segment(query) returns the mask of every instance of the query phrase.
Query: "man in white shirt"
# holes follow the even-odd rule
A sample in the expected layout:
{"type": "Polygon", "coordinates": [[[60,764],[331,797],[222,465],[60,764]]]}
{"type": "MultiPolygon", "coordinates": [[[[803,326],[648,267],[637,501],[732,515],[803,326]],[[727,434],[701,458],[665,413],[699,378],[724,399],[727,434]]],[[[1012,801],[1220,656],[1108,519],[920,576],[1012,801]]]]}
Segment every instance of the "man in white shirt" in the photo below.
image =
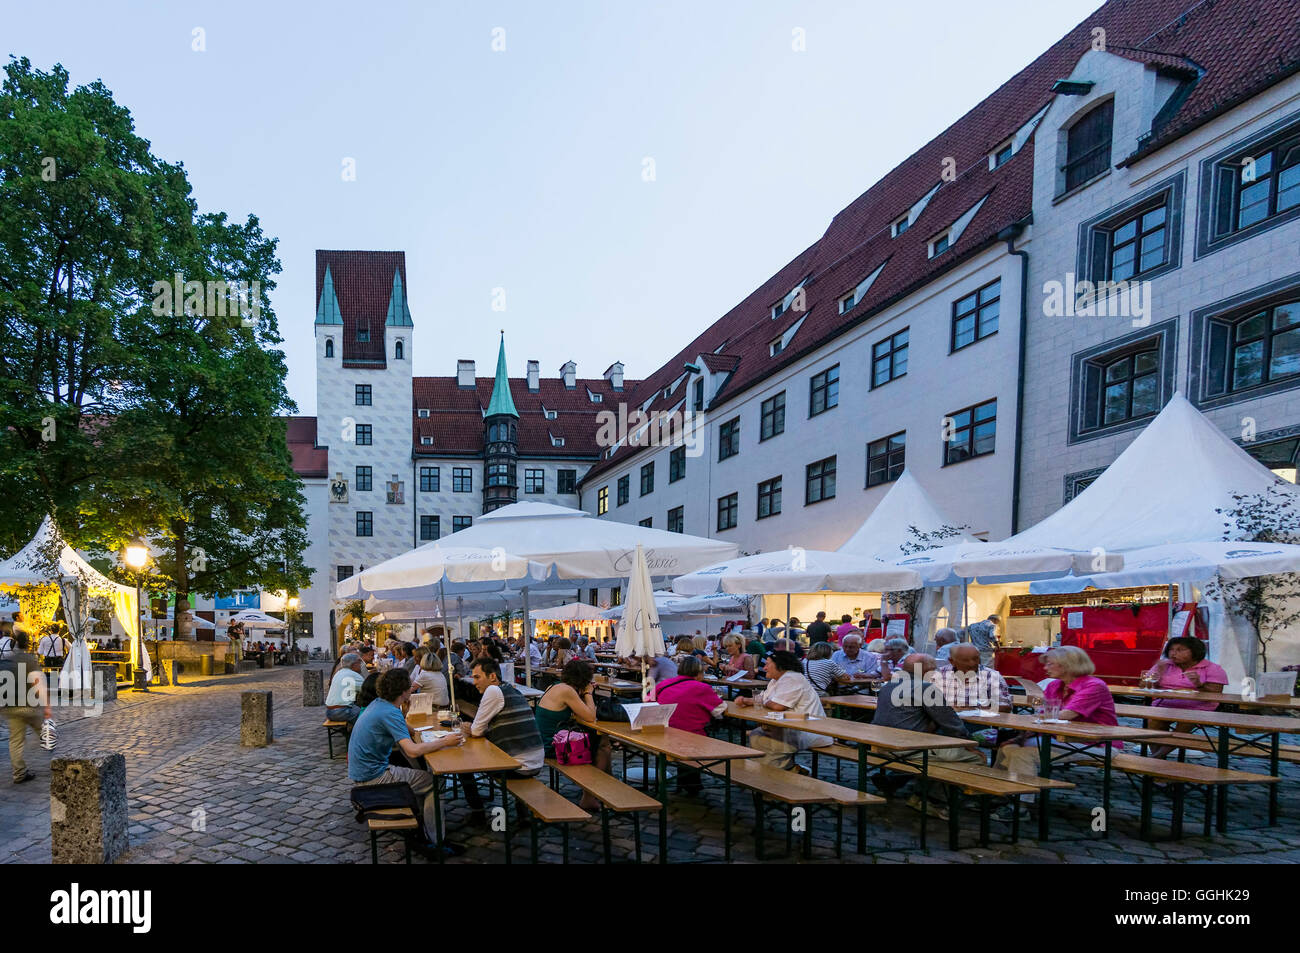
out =
{"type": "Polygon", "coordinates": [[[361,656],[355,652],[349,652],[341,657],[339,667],[331,681],[326,700],[327,717],[334,721],[354,722],[362,710],[356,703],[363,681],[361,656]]]}
{"type": "MultiPolygon", "coordinates": [[[[777,650],[770,654],[765,663],[765,670],[770,682],[768,688],[751,698],[738,698],[737,703],[742,707],[756,706],[775,712],[791,712],[803,714],[810,718],[825,718],[825,713],[815,688],[802,673],[799,659],[791,651],[777,650]]],[[[830,737],[789,729],[762,726],[749,734],[749,746],[766,752],[761,762],[786,771],[793,766],[795,754],[799,751],[832,744],[830,737]]]]}
{"type": "Polygon", "coordinates": [[[37,653],[46,665],[62,665],[69,648],[69,643],[67,639],[61,636],[57,627],[51,626],[39,641],[37,653]]]}

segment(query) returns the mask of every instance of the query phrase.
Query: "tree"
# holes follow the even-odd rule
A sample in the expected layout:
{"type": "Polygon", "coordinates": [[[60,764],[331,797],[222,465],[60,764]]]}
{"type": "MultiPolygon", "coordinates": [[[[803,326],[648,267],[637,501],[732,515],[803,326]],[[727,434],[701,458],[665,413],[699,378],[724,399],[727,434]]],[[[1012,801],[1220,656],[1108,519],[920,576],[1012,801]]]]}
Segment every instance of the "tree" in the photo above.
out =
{"type": "MultiPolygon", "coordinates": [[[[943,546],[948,542],[960,538],[969,527],[965,525],[957,526],[945,524],[932,531],[922,532],[914,525],[908,525],[908,532],[912,538],[900,544],[900,551],[906,556],[943,546]]],[[[885,593],[886,601],[897,610],[911,616],[915,625],[915,613],[924,592],[924,588],[911,590],[903,590],[885,593]]]]}
{"type": "MultiPolygon", "coordinates": [[[[1300,573],[1284,573],[1226,581],[1217,576],[1205,586],[1205,594],[1210,598],[1223,600],[1229,611],[1244,617],[1254,627],[1263,671],[1268,667],[1267,653],[1269,646],[1279,632],[1300,624],[1300,573]]],[[[1280,482],[1261,493],[1249,494],[1232,494],[1235,506],[1215,510],[1225,519],[1224,540],[1300,544],[1300,504],[1294,491],[1285,490],[1280,482]]]]}

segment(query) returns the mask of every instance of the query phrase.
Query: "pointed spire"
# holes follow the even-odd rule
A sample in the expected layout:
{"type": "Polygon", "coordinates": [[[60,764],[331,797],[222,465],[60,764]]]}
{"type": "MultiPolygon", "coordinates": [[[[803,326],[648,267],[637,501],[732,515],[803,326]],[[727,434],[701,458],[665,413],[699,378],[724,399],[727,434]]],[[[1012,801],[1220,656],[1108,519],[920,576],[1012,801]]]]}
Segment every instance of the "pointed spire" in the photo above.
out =
{"type": "Polygon", "coordinates": [[[385,322],[386,326],[412,327],[413,325],[399,269],[395,269],[393,279],[391,294],[385,322]]]}
{"type": "Polygon", "coordinates": [[[338,302],[335,293],[330,269],[327,264],[322,284],[322,289],[318,306],[315,323],[319,325],[342,325],[342,321],[338,302]]]}
{"type": "Polygon", "coordinates": [[[489,405],[485,413],[485,417],[502,414],[519,417],[511,395],[504,348],[504,332],[503,330],[500,345],[493,391],[489,405]]]}

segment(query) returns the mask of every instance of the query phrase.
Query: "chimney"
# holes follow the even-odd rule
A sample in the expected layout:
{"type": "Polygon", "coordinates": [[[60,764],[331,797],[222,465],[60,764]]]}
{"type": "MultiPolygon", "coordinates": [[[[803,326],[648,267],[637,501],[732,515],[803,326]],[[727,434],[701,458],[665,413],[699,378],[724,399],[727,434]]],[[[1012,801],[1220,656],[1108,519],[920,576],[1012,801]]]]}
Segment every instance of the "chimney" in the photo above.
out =
{"type": "Polygon", "coordinates": [[[529,392],[537,393],[540,388],[540,366],[538,361],[530,359],[527,363],[527,385],[529,392]]]}
{"type": "Polygon", "coordinates": [[[560,372],[564,385],[568,389],[572,389],[576,387],[576,363],[572,361],[568,361],[561,367],[560,372]]]}
{"type": "Polygon", "coordinates": [[[457,363],[457,381],[458,387],[465,388],[472,388],[476,386],[476,377],[475,362],[472,360],[459,360],[457,363]]]}
{"type": "Polygon", "coordinates": [[[619,391],[623,390],[624,366],[621,362],[614,362],[604,373],[604,377],[614,390],[619,391]]]}

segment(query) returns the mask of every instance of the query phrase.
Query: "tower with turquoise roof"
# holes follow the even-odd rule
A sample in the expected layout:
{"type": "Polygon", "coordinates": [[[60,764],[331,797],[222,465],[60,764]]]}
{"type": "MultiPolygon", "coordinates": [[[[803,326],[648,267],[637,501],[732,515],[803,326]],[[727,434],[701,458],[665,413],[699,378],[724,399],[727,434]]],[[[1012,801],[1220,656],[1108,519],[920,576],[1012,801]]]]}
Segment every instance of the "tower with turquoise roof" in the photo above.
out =
{"type": "Polygon", "coordinates": [[[518,426],[519,416],[511,394],[504,347],[504,331],[502,333],[491,399],[484,413],[484,495],[483,512],[488,513],[502,506],[517,502],[518,494],[517,478],[518,462],[518,426]]]}

